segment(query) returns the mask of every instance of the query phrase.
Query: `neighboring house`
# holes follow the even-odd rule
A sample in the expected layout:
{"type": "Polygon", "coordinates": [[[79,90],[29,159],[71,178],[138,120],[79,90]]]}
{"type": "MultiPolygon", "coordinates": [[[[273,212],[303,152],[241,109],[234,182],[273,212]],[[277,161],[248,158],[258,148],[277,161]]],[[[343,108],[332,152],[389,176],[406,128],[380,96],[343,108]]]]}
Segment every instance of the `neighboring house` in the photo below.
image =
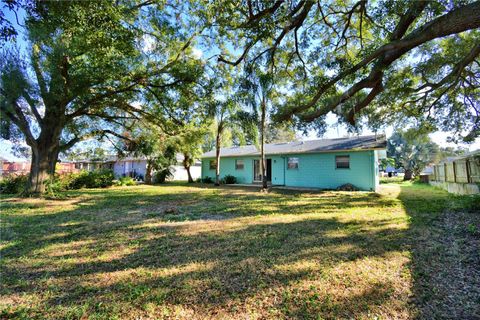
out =
{"type": "MultiPolygon", "coordinates": [[[[349,182],[362,190],[376,190],[379,184],[379,158],[385,157],[386,140],[384,135],[372,136],[355,137],[270,144],[265,145],[267,180],[273,185],[329,189],[334,189],[349,182]]],[[[220,152],[220,172],[221,178],[227,175],[235,175],[239,184],[249,184],[261,182],[259,160],[260,153],[254,145],[237,147],[222,148],[220,152]]],[[[215,177],[215,150],[202,154],[202,178],[215,177]]]]}
{"type": "Polygon", "coordinates": [[[80,171],[77,168],[76,170],[75,163],[73,162],[59,162],[61,161],[57,162],[55,172],[59,174],[60,174],[72,173],[80,171]]]}
{"type": "Polygon", "coordinates": [[[384,170],[380,165],[380,172],[385,175],[390,177],[392,176],[396,176],[400,174],[402,176],[403,176],[404,170],[403,168],[396,168],[392,166],[389,165],[388,164],[384,170]]]}
{"type": "Polygon", "coordinates": [[[113,165],[111,168],[113,170],[116,177],[124,177],[128,176],[136,178],[143,181],[145,176],[147,163],[146,159],[130,157],[125,158],[117,159],[111,159],[107,162],[113,165]]]}
{"type": "MultiPolygon", "coordinates": [[[[31,162],[25,161],[10,161],[3,159],[2,163],[1,174],[2,176],[15,175],[26,175],[30,173],[31,162]]],[[[55,172],[58,174],[62,174],[74,172],[78,171],[76,168],[76,164],[71,162],[57,162],[55,172]]]]}
{"type": "MultiPolygon", "coordinates": [[[[146,172],[147,162],[146,158],[136,157],[132,157],[118,158],[114,157],[104,161],[83,161],[77,162],[77,167],[78,169],[91,171],[101,169],[109,169],[113,170],[115,177],[119,178],[128,176],[136,178],[140,180],[144,180],[146,172]]],[[[173,167],[173,172],[174,176],[171,180],[179,181],[182,180],[188,180],[188,176],[183,164],[183,155],[177,153],[177,162],[173,167]]],[[[197,161],[190,169],[193,180],[200,178],[201,174],[201,162],[197,161]]]]}
{"type": "Polygon", "coordinates": [[[17,175],[24,175],[29,174],[30,170],[31,163],[26,161],[9,161],[6,160],[2,161],[2,176],[17,175]]]}
{"type": "Polygon", "coordinates": [[[113,162],[97,160],[77,160],[79,161],[75,161],[75,169],[81,171],[79,170],[91,171],[103,169],[113,169],[113,165],[112,167],[113,162]]]}
{"type": "Polygon", "coordinates": [[[420,174],[421,175],[432,175],[434,172],[434,164],[430,164],[428,165],[424,168],[420,174]]]}
{"type": "MultiPolygon", "coordinates": [[[[184,156],[182,154],[178,153],[176,156],[177,163],[174,167],[174,177],[170,180],[181,181],[188,180],[188,175],[186,170],[183,165],[184,156]]],[[[201,176],[201,161],[199,160],[195,160],[195,162],[190,168],[190,172],[193,179],[194,180],[199,179],[201,176]]]]}
{"type": "Polygon", "coordinates": [[[4,162],[8,161],[8,160],[2,157],[0,157],[0,177],[3,176],[3,166],[4,162]]]}

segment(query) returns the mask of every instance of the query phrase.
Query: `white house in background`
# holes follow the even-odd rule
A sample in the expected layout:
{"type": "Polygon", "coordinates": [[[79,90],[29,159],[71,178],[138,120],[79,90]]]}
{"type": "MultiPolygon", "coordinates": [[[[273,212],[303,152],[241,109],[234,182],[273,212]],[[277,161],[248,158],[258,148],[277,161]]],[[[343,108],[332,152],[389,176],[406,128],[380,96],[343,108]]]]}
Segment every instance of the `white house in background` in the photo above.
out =
{"type": "Polygon", "coordinates": [[[128,176],[133,177],[137,177],[141,180],[143,180],[145,176],[147,163],[146,159],[130,157],[119,159],[110,159],[106,161],[112,164],[111,170],[113,170],[115,177],[119,178],[128,176]]]}
{"type": "MultiPolygon", "coordinates": [[[[183,154],[177,153],[176,158],[176,164],[174,167],[174,176],[172,180],[177,181],[184,181],[188,180],[188,175],[186,169],[184,168],[183,163],[184,158],[183,154]]],[[[193,179],[194,180],[198,180],[201,176],[201,160],[197,159],[196,159],[194,163],[190,168],[190,172],[193,179]]]]}
{"type": "MultiPolygon", "coordinates": [[[[105,161],[78,161],[76,164],[76,168],[91,171],[98,169],[112,169],[116,178],[129,176],[144,180],[146,172],[147,163],[146,159],[139,157],[128,157],[124,158],[111,158],[105,161]]],[[[183,154],[177,154],[177,163],[173,166],[174,176],[171,180],[177,181],[188,180],[188,175],[186,170],[183,165],[183,154]]],[[[197,160],[190,168],[190,172],[194,180],[200,178],[201,174],[201,162],[197,160]]]]}

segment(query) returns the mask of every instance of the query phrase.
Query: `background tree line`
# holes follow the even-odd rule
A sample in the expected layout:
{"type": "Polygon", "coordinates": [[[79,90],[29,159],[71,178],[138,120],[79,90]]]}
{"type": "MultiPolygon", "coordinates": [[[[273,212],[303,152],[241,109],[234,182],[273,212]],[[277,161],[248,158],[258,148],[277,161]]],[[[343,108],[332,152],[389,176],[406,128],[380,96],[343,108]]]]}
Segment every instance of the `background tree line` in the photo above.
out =
{"type": "Polygon", "coordinates": [[[377,130],[387,125],[415,126],[419,133],[443,130],[452,132],[452,140],[473,141],[479,134],[479,102],[480,2],[464,1],[345,1],[275,0],[267,1],[233,0],[214,2],[204,0],[55,2],[3,0],[3,7],[17,15],[24,14],[21,30],[2,14],[0,18],[0,35],[4,42],[0,62],[0,104],[2,137],[16,143],[25,142],[31,152],[32,164],[27,193],[45,192],[45,183],[54,172],[59,155],[68,153],[79,142],[93,138],[112,142],[120,154],[140,154],[149,158],[150,168],[161,167],[162,156],[170,145],[183,154],[187,168],[208,142],[218,150],[227,137],[237,144],[254,143],[261,151],[271,132],[282,127],[290,139],[299,130],[325,133],[327,113],[332,112],[354,132],[366,127],[377,130]],[[198,56],[199,49],[205,56],[198,56]]]}

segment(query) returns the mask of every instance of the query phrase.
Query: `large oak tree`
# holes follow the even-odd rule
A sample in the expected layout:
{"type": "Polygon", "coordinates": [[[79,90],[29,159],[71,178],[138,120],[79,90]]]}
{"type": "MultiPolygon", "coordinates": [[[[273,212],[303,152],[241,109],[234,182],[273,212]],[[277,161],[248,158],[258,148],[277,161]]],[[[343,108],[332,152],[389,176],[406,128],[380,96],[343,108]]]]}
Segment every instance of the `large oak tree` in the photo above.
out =
{"type": "Polygon", "coordinates": [[[354,1],[273,0],[269,1],[232,0],[203,6],[204,17],[214,22],[217,42],[223,47],[219,62],[233,65],[250,64],[259,64],[274,70],[275,75],[289,81],[283,85],[285,100],[275,111],[277,121],[295,120],[302,123],[311,123],[322,129],[325,115],[330,112],[337,114],[340,120],[353,125],[358,125],[359,119],[367,119],[371,126],[379,126],[390,120],[414,119],[437,129],[452,131],[456,137],[471,141],[480,134],[479,84],[480,66],[478,58],[480,51],[480,2],[462,1],[354,1]]]}
{"type": "Polygon", "coordinates": [[[2,51],[0,75],[0,104],[3,138],[22,140],[31,148],[32,162],[27,193],[44,193],[46,180],[54,172],[59,153],[67,150],[80,141],[94,137],[116,136],[121,137],[122,127],[132,119],[149,117],[148,111],[141,102],[141,95],[148,89],[163,90],[190,80],[191,67],[185,66],[192,38],[186,37],[181,28],[175,28],[175,21],[165,9],[166,3],[127,1],[115,3],[109,1],[87,2],[38,2],[26,8],[27,12],[25,27],[28,49],[27,55],[12,48],[2,51]]]}

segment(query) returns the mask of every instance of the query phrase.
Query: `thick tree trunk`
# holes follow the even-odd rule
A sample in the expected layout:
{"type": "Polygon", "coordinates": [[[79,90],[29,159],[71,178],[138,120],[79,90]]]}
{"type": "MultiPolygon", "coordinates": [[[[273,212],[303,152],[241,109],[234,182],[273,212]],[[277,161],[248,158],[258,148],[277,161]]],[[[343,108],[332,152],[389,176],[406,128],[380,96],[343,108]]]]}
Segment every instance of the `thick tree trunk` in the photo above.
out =
{"type": "Polygon", "coordinates": [[[183,163],[184,167],[187,172],[188,178],[188,183],[192,183],[194,182],[192,176],[191,177],[190,166],[191,168],[190,161],[190,155],[186,153],[184,153],[184,158],[183,163]]]}
{"type": "Polygon", "coordinates": [[[187,172],[188,178],[188,183],[193,183],[194,181],[192,177],[190,169],[190,165],[185,168],[187,172]]]}
{"type": "Polygon", "coordinates": [[[260,130],[261,138],[261,153],[260,170],[262,178],[262,189],[263,191],[267,190],[268,187],[266,163],[264,148],[265,140],[265,133],[266,111],[266,102],[264,101],[262,102],[261,111],[261,126],[260,130]]]}
{"type": "Polygon", "coordinates": [[[147,165],[145,175],[145,183],[148,184],[152,184],[152,167],[151,162],[147,160],[147,165]]]}
{"type": "Polygon", "coordinates": [[[405,182],[407,180],[411,180],[413,177],[413,171],[409,169],[406,169],[404,174],[404,178],[405,182]]]}
{"type": "Polygon", "coordinates": [[[217,132],[216,141],[216,171],[215,186],[219,186],[220,184],[220,157],[221,139],[221,135],[222,125],[220,124],[217,132]]]}
{"type": "Polygon", "coordinates": [[[52,177],[55,173],[56,169],[56,165],[58,161],[59,149],[58,145],[54,150],[49,158],[50,159],[49,164],[50,162],[49,173],[52,177]]]}
{"type": "Polygon", "coordinates": [[[25,195],[39,195],[45,193],[46,189],[46,183],[55,173],[55,168],[60,150],[60,137],[65,124],[64,113],[64,106],[58,106],[47,108],[46,105],[45,115],[41,123],[41,132],[37,139],[29,138],[27,142],[31,148],[32,152],[31,166],[29,178],[25,191],[25,195]]]}
{"type": "Polygon", "coordinates": [[[32,148],[32,152],[31,167],[30,171],[29,178],[25,191],[25,195],[39,195],[45,193],[46,189],[46,182],[54,175],[55,171],[55,167],[58,157],[59,150],[57,146],[52,147],[41,143],[38,147],[32,148]]]}

